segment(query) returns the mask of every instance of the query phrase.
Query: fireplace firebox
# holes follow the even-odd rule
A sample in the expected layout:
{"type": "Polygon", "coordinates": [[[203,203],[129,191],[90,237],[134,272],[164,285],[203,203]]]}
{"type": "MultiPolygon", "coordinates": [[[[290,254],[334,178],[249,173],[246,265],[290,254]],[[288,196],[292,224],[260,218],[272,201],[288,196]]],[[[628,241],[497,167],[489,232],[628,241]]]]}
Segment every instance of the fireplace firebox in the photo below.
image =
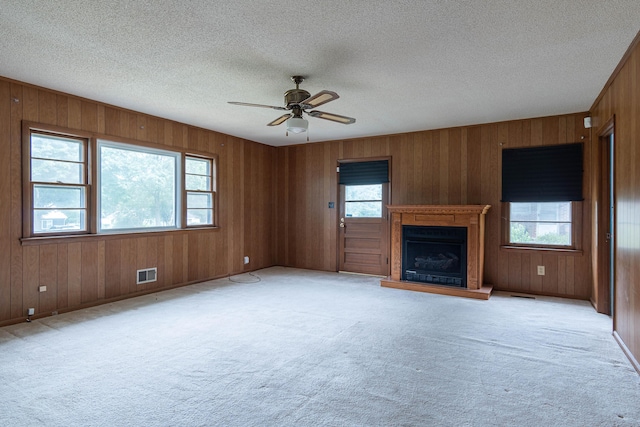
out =
{"type": "Polygon", "coordinates": [[[414,226],[404,225],[402,229],[402,280],[467,288],[467,227],[429,226],[414,226]]]}

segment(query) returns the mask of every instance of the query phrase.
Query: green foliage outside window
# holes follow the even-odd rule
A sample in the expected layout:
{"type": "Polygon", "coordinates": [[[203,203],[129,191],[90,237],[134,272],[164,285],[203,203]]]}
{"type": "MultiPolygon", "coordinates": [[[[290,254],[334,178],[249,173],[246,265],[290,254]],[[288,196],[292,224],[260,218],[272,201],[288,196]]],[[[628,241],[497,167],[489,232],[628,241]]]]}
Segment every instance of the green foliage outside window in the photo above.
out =
{"type": "Polygon", "coordinates": [[[102,229],[123,229],[175,227],[176,157],[172,154],[167,155],[154,152],[143,152],[108,146],[100,146],[100,216],[102,229]]]}
{"type": "Polygon", "coordinates": [[[510,232],[510,242],[520,244],[527,243],[532,244],[551,245],[566,246],[570,245],[570,235],[564,234],[564,235],[556,233],[547,233],[536,237],[532,237],[524,225],[520,223],[511,223],[510,232]]]}

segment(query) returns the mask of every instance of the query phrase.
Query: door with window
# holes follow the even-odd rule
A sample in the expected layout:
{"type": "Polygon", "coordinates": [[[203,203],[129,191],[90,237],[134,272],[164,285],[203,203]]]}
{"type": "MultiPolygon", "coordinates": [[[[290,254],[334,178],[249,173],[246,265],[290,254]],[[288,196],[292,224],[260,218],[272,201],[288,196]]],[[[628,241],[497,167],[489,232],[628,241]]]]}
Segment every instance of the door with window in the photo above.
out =
{"type": "Polygon", "coordinates": [[[386,206],[389,202],[388,159],[383,161],[347,162],[340,164],[340,195],[339,218],[339,271],[384,276],[389,275],[388,252],[389,240],[388,236],[389,232],[387,211],[386,206]]]}

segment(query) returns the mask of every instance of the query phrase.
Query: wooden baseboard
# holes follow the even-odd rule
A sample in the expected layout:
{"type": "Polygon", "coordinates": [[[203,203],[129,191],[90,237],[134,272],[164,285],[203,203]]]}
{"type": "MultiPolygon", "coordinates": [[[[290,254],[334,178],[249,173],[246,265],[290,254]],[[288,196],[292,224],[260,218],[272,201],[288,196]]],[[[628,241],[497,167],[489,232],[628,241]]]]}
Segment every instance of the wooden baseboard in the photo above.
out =
{"type": "Polygon", "coordinates": [[[475,299],[488,300],[493,290],[493,286],[489,285],[484,285],[481,289],[475,290],[464,288],[439,285],[402,281],[397,281],[390,278],[381,279],[381,286],[399,289],[438,294],[443,295],[455,296],[475,299]]]}
{"type": "Polygon", "coordinates": [[[162,287],[143,290],[114,297],[102,299],[81,304],[72,307],[58,308],[51,312],[39,312],[29,317],[21,317],[0,321],[0,327],[7,326],[24,322],[28,319],[35,320],[56,315],[93,307],[156,293],[174,289],[208,281],[229,277],[236,275],[248,273],[255,270],[245,270],[247,271],[234,272],[227,274],[219,275],[204,279],[185,282],[177,284],[164,286],[162,287]]]}
{"type": "Polygon", "coordinates": [[[514,289],[498,286],[500,285],[494,285],[494,291],[499,292],[518,294],[534,295],[537,296],[553,297],[583,301],[589,301],[589,296],[571,295],[564,294],[551,292],[547,292],[537,291],[529,289],[525,290],[519,289],[514,289]]]}
{"type": "Polygon", "coordinates": [[[639,375],[640,373],[640,363],[636,360],[634,356],[616,331],[614,331],[613,334],[614,338],[617,342],[621,348],[623,352],[629,360],[632,365],[638,373],[639,375]]]}

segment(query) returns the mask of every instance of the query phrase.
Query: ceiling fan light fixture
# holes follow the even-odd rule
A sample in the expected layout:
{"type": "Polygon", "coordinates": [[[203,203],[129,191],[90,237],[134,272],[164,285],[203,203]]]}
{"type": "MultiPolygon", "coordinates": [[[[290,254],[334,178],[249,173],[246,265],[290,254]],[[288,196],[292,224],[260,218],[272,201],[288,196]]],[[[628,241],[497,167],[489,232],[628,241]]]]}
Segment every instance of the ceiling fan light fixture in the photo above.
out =
{"type": "Polygon", "coordinates": [[[308,122],[305,118],[291,117],[286,122],[287,127],[287,131],[297,134],[307,131],[308,127],[308,122]]]}

